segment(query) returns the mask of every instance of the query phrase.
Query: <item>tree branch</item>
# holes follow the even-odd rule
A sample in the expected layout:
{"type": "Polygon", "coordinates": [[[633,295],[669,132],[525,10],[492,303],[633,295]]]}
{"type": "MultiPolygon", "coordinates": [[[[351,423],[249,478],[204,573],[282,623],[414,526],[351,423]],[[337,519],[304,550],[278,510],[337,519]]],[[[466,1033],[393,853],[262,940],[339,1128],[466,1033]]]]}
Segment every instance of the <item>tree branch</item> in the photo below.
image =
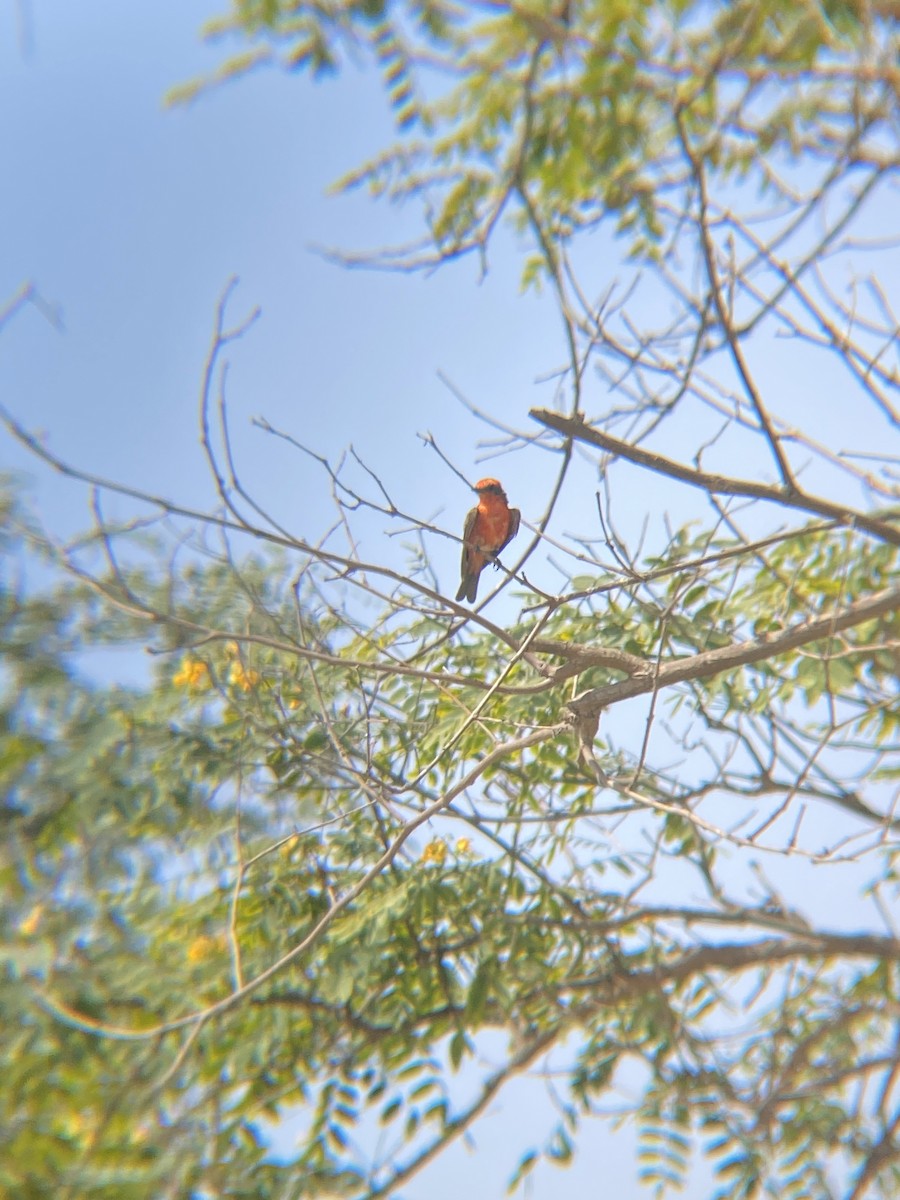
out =
{"type": "Polygon", "coordinates": [[[804,622],[780,634],[737,643],[665,663],[657,671],[648,663],[643,674],[586,691],[570,701],[568,707],[579,718],[597,714],[610,705],[629,698],[689,680],[711,678],[724,671],[756,662],[772,659],[779,655],[853,627],[873,618],[894,612],[900,607],[900,586],[858,601],[841,612],[804,622]]]}
{"type": "Polygon", "coordinates": [[[733,495],[765,500],[781,506],[797,509],[836,521],[839,525],[860,529],[892,545],[900,546],[900,527],[889,520],[873,517],[847,506],[783,487],[734,478],[695,469],[607,434],[576,417],[570,418],[551,410],[533,409],[529,411],[533,419],[566,437],[592,445],[660,474],[676,479],[714,495],[733,495]]]}

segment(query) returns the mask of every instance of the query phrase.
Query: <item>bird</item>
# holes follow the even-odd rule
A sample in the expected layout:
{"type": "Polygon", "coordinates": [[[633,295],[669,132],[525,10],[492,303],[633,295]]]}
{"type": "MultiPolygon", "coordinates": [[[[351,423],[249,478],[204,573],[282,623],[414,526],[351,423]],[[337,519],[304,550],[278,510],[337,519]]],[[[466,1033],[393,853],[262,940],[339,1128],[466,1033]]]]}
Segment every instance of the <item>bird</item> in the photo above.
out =
{"type": "Polygon", "coordinates": [[[509,507],[506,495],[501,484],[494,478],[486,478],[479,481],[473,489],[479,496],[478,505],[470,510],[465,520],[461,561],[461,582],[456,597],[457,603],[464,598],[471,603],[475,601],[480,573],[488,561],[495,561],[497,556],[518,532],[521,516],[519,509],[509,507]]]}

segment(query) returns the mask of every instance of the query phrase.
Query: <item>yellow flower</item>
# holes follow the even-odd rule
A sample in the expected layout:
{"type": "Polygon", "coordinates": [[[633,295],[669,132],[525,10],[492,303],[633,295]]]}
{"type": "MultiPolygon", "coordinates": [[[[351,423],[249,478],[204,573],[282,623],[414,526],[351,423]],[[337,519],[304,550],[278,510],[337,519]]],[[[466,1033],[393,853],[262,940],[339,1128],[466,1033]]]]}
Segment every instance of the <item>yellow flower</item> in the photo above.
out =
{"type": "Polygon", "coordinates": [[[226,641],[224,649],[226,656],[233,659],[238,657],[240,652],[239,644],[235,640],[226,641]]]}
{"type": "Polygon", "coordinates": [[[230,682],[245,692],[249,691],[256,685],[260,678],[259,673],[238,663],[234,663],[231,668],[229,676],[230,682]]]}
{"type": "Polygon", "coordinates": [[[191,942],[186,951],[186,956],[189,962],[196,963],[214,955],[221,945],[221,938],[207,935],[200,935],[191,942]]]}
{"type": "Polygon", "coordinates": [[[438,866],[443,865],[447,855],[447,846],[443,839],[439,838],[435,838],[426,846],[421,856],[420,861],[424,863],[435,862],[438,866]]]}
{"type": "Polygon", "coordinates": [[[301,701],[296,698],[292,698],[287,701],[287,709],[290,711],[296,711],[301,705],[301,701]]]}
{"type": "Polygon", "coordinates": [[[29,937],[35,933],[42,919],[45,908],[44,904],[38,903],[31,910],[19,923],[18,930],[22,936],[29,937]]]}
{"type": "Polygon", "coordinates": [[[64,1136],[78,1143],[84,1148],[88,1148],[94,1143],[96,1136],[96,1131],[94,1127],[96,1119],[92,1111],[85,1111],[80,1113],[71,1112],[62,1114],[57,1118],[57,1123],[64,1136]]]}
{"type": "Polygon", "coordinates": [[[455,850],[458,855],[466,855],[470,853],[472,845],[470,837],[462,837],[457,840],[455,847],[455,850]]]}
{"type": "Polygon", "coordinates": [[[203,662],[189,658],[184,658],[180,669],[173,677],[172,683],[178,687],[186,687],[191,690],[205,689],[210,684],[208,669],[203,662]]]}
{"type": "Polygon", "coordinates": [[[294,834],[284,842],[280,849],[281,856],[288,859],[300,843],[300,838],[298,834],[294,834]]]}

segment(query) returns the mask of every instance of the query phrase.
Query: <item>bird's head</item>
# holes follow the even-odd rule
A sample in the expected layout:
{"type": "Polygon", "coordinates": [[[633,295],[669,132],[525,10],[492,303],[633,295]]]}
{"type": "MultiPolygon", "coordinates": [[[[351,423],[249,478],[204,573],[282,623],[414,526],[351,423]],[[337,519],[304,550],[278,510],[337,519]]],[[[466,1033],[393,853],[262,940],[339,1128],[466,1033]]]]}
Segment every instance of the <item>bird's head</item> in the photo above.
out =
{"type": "Polygon", "coordinates": [[[478,481],[473,490],[480,495],[488,494],[505,497],[505,492],[500,482],[492,478],[486,478],[478,481]]]}

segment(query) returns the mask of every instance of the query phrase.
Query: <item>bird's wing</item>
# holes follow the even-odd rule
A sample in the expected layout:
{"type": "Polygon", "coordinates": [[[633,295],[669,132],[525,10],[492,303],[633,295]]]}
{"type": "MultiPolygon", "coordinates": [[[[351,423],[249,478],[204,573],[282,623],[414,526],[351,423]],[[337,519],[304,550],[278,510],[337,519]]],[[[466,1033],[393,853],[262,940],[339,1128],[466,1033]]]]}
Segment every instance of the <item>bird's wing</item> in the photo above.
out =
{"type": "Polygon", "coordinates": [[[499,554],[511,540],[515,537],[518,532],[520,524],[521,516],[520,510],[516,508],[509,508],[509,518],[506,537],[495,553],[499,554]]]}
{"type": "Polygon", "coordinates": [[[466,517],[463,533],[463,542],[461,554],[461,573],[464,577],[468,572],[468,558],[469,554],[473,548],[468,542],[473,531],[478,513],[477,505],[469,511],[466,517]]]}

